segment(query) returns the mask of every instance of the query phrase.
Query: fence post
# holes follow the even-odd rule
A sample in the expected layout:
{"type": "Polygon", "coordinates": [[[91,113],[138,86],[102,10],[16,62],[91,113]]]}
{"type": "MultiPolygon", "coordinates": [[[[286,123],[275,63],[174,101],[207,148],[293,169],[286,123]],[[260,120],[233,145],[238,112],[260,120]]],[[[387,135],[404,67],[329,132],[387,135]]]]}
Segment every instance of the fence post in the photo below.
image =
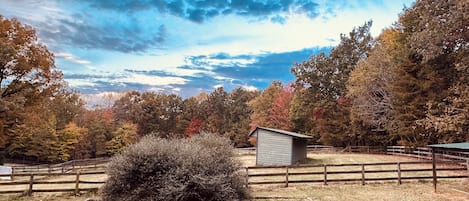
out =
{"type": "Polygon", "coordinates": [[[286,170],[286,182],[285,187],[288,187],[288,184],[289,180],[288,182],[289,169],[287,165],[286,170]]]}
{"type": "Polygon", "coordinates": [[[365,165],[363,164],[360,166],[362,167],[361,170],[362,170],[361,174],[362,178],[361,177],[362,181],[362,185],[365,185],[365,165]]]}
{"type": "Polygon", "coordinates": [[[324,164],[324,185],[327,185],[327,164],[324,164]]]}
{"type": "Polygon", "coordinates": [[[80,170],[78,170],[76,174],[75,189],[75,195],[78,195],[80,191],[79,186],[80,178],[79,180],[80,176],[80,170]]]}
{"type": "Polygon", "coordinates": [[[467,159],[466,161],[467,175],[469,179],[469,159],[467,159]]]}
{"type": "Polygon", "coordinates": [[[248,172],[249,168],[250,167],[246,167],[246,178],[245,176],[246,184],[246,188],[250,187],[249,186],[249,170],[248,172]]]}
{"type": "Polygon", "coordinates": [[[30,175],[29,186],[28,191],[27,195],[28,193],[28,196],[31,196],[33,191],[34,176],[32,172],[30,175]]]}
{"type": "Polygon", "coordinates": [[[400,162],[397,163],[398,178],[398,184],[401,185],[401,169],[400,162]]]}
{"type": "Polygon", "coordinates": [[[14,179],[15,167],[12,167],[11,178],[12,182],[14,179]]]}

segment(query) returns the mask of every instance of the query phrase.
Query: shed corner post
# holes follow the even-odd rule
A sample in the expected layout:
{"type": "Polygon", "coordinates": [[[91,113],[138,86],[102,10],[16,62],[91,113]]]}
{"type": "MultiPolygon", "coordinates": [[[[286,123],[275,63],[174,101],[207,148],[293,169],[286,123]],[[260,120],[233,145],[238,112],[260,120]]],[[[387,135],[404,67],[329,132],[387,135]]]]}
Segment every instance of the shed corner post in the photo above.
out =
{"type": "Polygon", "coordinates": [[[437,180],[436,163],[436,159],[435,154],[436,148],[433,147],[431,148],[432,152],[432,169],[433,183],[434,191],[436,194],[437,190],[437,180]]]}

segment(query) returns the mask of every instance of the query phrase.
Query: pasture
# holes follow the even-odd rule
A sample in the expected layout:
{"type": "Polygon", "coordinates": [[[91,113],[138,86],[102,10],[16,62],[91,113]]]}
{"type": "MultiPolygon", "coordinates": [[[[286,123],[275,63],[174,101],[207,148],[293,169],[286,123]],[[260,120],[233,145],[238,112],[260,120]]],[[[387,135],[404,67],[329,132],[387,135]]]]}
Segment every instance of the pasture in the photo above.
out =
{"type": "MultiPolygon", "coordinates": [[[[457,200],[469,200],[469,181],[465,178],[460,179],[438,179],[438,193],[433,193],[433,186],[430,180],[405,180],[399,185],[396,180],[384,181],[367,181],[364,186],[360,181],[342,182],[329,182],[326,186],[323,182],[311,183],[290,183],[286,188],[284,183],[267,185],[249,185],[249,189],[254,197],[260,198],[265,197],[270,198],[257,200],[457,200]]],[[[337,174],[327,175],[328,180],[361,178],[361,166],[340,166],[334,167],[333,164],[393,163],[402,162],[401,169],[430,169],[432,164],[404,164],[408,162],[418,160],[410,157],[370,154],[330,153],[308,153],[308,159],[304,163],[312,165],[330,164],[326,171],[335,172],[354,172],[349,174],[337,174]]],[[[69,192],[61,193],[35,193],[30,197],[22,197],[17,194],[6,194],[0,195],[0,201],[7,200],[83,200],[87,198],[96,198],[95,194],[82,191],[82,196],[76,197],[69,192]]],[[[34,184],[34,189],[74,188],[76,184],[72,182],[65,184],[52,184],[56,182],[77,180],[72,169],[70,175],[38,177],[39,184],[34,184]]],[[[248,178],[250,182],[285,181],[284,168],[273,168],[271,169],[249,169],[249,174],[280,174],[272,177],[258,177],[248,178]]],[[[324,171],[322,167],[290,169],[290,181],[310,179],[319,181],[325,178],[322,174],[303,174],[307,172],[319,172],[324,171]]],[[[250,167],[255,165],[255,155],[251,152],[241,152],[236,155],[244,167],[250,167]]],[[[92,174],[90,175],[80,175],[79,181],[100,182],[106,179],[106,174],[92,174]]],[[[432,171],[413,171],[408,172],[402,171],[402,177],[430,176],[432,171]]],[[[28,184],[20,185],[0,185],[0,191],[11,190],[28,190],[28,184]]],[[[366,166],[367,171],[384,171],[396,169],[395,165],[366,166]]],[[[446,175],[468,175],[460,165],[439,165],[440,168],[459,167],[462,171],[444,171],[446,175]]],[[[381,173],[367,173],[366,177],[395,177],[397,173],[389,171],[381,173]]],[[[97,187],[101,184],[86,184],[80,184],[80,188],[97,187]]],[[[16,177],[15,181],[28,181],[28,177],[16,177]]],[[[0,181],[2,183],[7,181],[0,181]]]]}

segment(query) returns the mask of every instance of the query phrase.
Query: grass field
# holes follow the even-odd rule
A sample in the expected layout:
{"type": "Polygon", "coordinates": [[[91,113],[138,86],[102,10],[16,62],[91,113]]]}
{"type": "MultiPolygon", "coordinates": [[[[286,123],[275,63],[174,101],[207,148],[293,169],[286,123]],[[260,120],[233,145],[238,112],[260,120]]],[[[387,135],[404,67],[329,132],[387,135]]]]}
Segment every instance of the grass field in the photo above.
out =
{"type": "MultiPolygon", "coordinates": [[[[437,194],[433,192],[433,184],[429,181],[420,182],[414,181],[408,181],[398,186],[396,182],[390,182],[368,183],[363,186],[358,182],[348,183],[350,184],[332,183],[328,185],[318,184],[292,184],[287,188],[280,185],[253,186],[249,189],[254,197],[289,197],[293,199],[283,199],[284,200],[358,200],[407,200],[411,201],[430,200],[452,200],[456,201],[469,200],[469,181],[466,179],[453,179],[447,180],[439,181],[437,194]]],[[[306,162],[312,164],[332,164],[355,163],[397,162],[414,161],[417,159],[405,157],[384,155],[360,154],[320,153],[309,153],[306,162]]],[[[32,197],[19,197],[16,195],[0,195],[0,201],[9,200],[25,201],[28,200],[36,201],[43,200],[56,200],[75,201],[98,197],[93,194],[86,194],[76,197],[68,193],[34,193],[32,197]]],[[[255,165],[255,155],[251,154],[241,154],[238,156],[244,166],[251,166],[255,165]]],[[[101,181],[105,179],[106,175],[89,175],[82,178],[88,181],[101,181]]],[[[69,178],[47,178],[48,181],[52,181],[64,179],[69,179],[73,180],[73,176],[69,178]]],[[[337,167],[337,171],[342,171],[341,167],[337,167]]],[[[426,168],[432,165],[424,164],[426,168]]],[[[269,199],[277,201],[282,199],[269,199]]],[[[2,186],[2,188],[7,187],[11,186],[2,186]]],[[[411,167],[402,167],[405,168],[413,168],[411,167]]]]}
{"type": "Polygon", "coordinates": [[[335,201],[339,200],[350,201],[432,201],[465,201],[469,200],[469,194],[464,192],[469,192],[469,182],[465,181],[444,181],[438,183],[438,191],[434,194],[432,182],[415,182],[398,185],[390,183],[381,184],[371,184],[363,186],[355,184],[329,185],[293,185],[287,188],[277,187],[278,188],[255,187],[251,188],[253,196],[261,197],[262,196],[289,197],[292,199],[263,199],[266,200],[273,200],[277,201],[282,200],[326,201],[335,201]]]}

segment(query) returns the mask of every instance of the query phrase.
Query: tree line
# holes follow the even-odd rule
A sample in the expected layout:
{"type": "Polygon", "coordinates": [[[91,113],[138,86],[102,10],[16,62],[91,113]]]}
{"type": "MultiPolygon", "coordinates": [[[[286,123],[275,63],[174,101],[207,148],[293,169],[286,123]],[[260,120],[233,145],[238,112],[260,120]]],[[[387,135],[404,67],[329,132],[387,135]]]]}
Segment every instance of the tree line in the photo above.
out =
{"type": "Polygon", "coordinates": [[[278,128],[312,136],[310,143],[338,146],[361,145],[389,145],[422,146],[434,143],[462,142],[469,140],[469,28],[468,9],[462,1],[454,0],[442,1],[418,0],[410,7],[403,10],[397,22],[385,29],[376,38],[370,35],[371,21],[353,29],[350,33],[341,35],[339,44],[327,52],[317,54],[300,63],[295,63],[291,70],[296,78],[292,83],[273,82],[263,91],[251,91],[240,88],[227,92],[222,88],[185,99],[175,94],[129,91],[108,107],[87,109],[78,92],[68,90],[61,73],[55,67],[53,54],[37,41],[34,29],[13,19],[0,18],[0,151],[9,158],[54,162],[82,158],[109,156],[119,152],[128,145],[147,135],[155,135],[166,138],[181,138],[190,137],[204,131],[228,137],[235,147],[250,146],[256,142],[248,139],[248,132],[256,126],[278,128]]]}

